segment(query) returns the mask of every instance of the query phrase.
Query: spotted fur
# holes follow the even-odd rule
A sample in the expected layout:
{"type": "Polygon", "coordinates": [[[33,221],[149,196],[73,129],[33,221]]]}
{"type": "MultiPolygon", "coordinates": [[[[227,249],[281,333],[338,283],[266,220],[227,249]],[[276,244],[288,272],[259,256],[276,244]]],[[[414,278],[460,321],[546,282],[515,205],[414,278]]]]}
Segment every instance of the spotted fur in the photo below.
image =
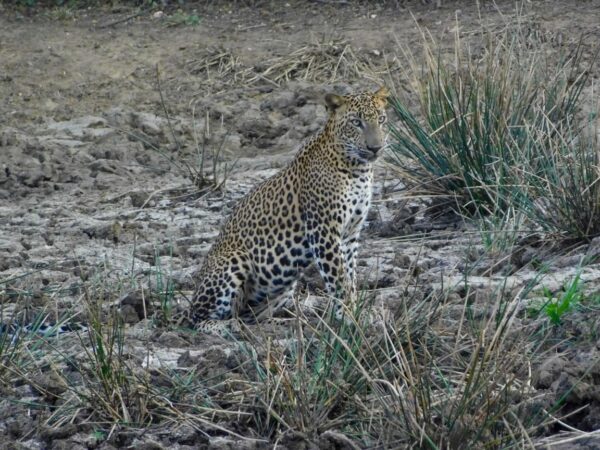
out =
{"type": "MultiPolygon", "coordinates": [[[[188,317],[198,330],[215,334],[227,334],[237,318],[288,290],[296,280],[300,270],[315,261],[329,294],[338,298],[353,299],[356,295],[356,259],[359,235],[370,205],[372,188],[372,164],[384,145],[385,108],[388,95],[387,89],[382,88],[375,92],[346,96],[328,94],[325,99],[329,113],[328,121],[322,130],[303,145],[294,159],[286,168],[259,185],[241,200],[224,226],[217,240],[209,252],[199,274],[199,285],[193,297],[188,317]]],[[[336,316],[341,318],[343,309],[337,303],[336,316]]]]}

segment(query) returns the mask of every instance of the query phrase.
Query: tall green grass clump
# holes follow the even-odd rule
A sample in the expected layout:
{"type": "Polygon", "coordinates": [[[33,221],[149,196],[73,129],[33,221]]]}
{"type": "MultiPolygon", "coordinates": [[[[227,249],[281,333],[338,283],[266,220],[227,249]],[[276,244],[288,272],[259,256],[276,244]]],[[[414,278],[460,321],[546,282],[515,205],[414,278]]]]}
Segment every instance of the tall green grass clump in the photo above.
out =
{"type": "Polygon", "coordinates": [[[531,159],[530,133],[532,129],[542,130],[549,139],[562,124],[572,121],[578,109],[586,75],[575,75],[570,68],[578,66],[582,57],[580,49],[557,63],[549,63],[540,46],[528,44],[519,30],[508,30],[500,34],[482,32],[482,47],[472,51],[462,43],[457,33],[452,57],[446,57],[430,38],[424,37],[423,49],[424,59],[421,66],[413,55],[408,55],[411,86],[418,92],[419,115],[413,114],[398,97],[392,100],[392,105],[399,119],[398,125],[391,127],[393,159],[405,177],[443,193],[455,195],[463,211],[479,216],[493,214],[501,216],[512,208],[523,193],[520,179],[515,178],[514,169],[531,159]]]}
{"type": "Polygon", "coordinates": [[[597,117],[593,114],[589,123],[579,124],[567,124],[549,131],[552,124],[548,118],[548,129],[531,130],[530,153],[533,157],[514,168],[515,178],[519,179],[526,188],[519,200],[519,206],[529,219],[547,233],[579,241],[589,242],[595,237],[600,236],[600,144],[598,134],[597,117]]]}

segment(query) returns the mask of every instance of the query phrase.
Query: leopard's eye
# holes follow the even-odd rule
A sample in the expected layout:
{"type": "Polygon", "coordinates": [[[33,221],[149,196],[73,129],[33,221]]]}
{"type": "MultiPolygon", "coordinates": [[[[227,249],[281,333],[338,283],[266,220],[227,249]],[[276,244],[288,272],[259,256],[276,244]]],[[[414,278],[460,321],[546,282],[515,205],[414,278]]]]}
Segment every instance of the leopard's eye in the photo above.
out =
{"type": "Polygon", "coordinates": [[[380,117],[379,115],[378,122],[381,124],[385,123],[387,118],[386,117],[385,115],[381,115],[380,117]]]}
{"type": "Polygon", "coordinates": [[[353,125],[360,128],[362,125],[362,121],[359,119],[354,118],[356,119],[351,119],[350,122],[353,125]]]}

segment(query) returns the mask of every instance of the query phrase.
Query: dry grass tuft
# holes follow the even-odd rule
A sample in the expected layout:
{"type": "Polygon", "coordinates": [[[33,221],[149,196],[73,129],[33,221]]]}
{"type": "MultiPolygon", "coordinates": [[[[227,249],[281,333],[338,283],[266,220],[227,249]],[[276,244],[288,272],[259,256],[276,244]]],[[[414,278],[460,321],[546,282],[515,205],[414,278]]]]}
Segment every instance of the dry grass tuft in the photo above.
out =
{"type": "Polygon", "coordinates": [[[28,371],[21,374],[26,381],[33,383],[38,373],[48,373],[63,389],[58,393],[51,394],[57,404],[45,421],[45,427],[59,428],[68,424],[84,425],[89,424],[108,433],[107,439],[113,432],[125,429],[138,429],[152,426],[161,427],[180,427],[184,425],[207,437],[211,434],[227,435],[242,439],[252,439],[238,434],[228,423],[243,420],[249,413],[241,410],[228,400],[236,387],[232,384],[228,387],[219,386],[220,380],[207,381],[197,374],[195,368],[175,370],[156,365],[149,334],[142,339],[143,348],[132,346],[128,341],[125,325],[114,305],[114,299],[120,297],[108,286],[101,283],[93,286],[86,286],[82,301],[87,319],[87,330],[77,336],[68,336],[61,340],[72,343],[68,346],[46,341],[44,362],[32,363],[28,371]]]}
{"type": "Polygon", "coordinates": [[[380,316],[374,325],[369,323],[376,315],[367,307],[356,311],[356,324],[334,324],[324,319],[310,320],[299,312],[295,326],[290,327],[288,340],[255,339],[257,346],[247,347],[247,360],[252,362],[245,373],[252,391],[245,391],[239,402],[247,405],[241,409],[254,412],[254,425],[261,435],[271,440],[299,433],[312,442],[320,442],[325,433],[342,433],[356,448],[503,448],[511,444],[529,446],[547,419],[537,393],[531,385],[529,366],[536,358],[537,345],[530,342],[527,334],[515,320],[518,302],[507,300],[502,292],[482,320],[473,321],[469,305],[449,301],[445,293],[441,292],[419,300],[406,298],[393,318],[380,316]]]}
{"type": "Polygon", "coordinates": [[[185,62],[189,73],[199,76],[202,80],[203,84],[209,85],[214,83],[217,78],[220,83],[231,85],[237,84],[242,85],[247,84],[247,81],[251,74],[251,70],[243,65],[238,57],[234,55],[231,51],[220,46],[216,47],[209,47],[199,58],[185,62]]]}
{"type": "MultiPolygon", "coordinates": [[[[313,82],[328,83],[347,80],[366,79],[379,83],[391,72],[385,55],[377,51],[367,51],[353,48],[351,44],[341,38],[328,41],[318,41],[299,48],[287,55],[278,55],[252,67],[245,66],[233,52],[222,47],[209,48],[199,57],[186,63],[189,72],[202,78],[202,84],[207,85],[213,84],[217,78],[220,84],[228,86],[246,86],[265,83],[277,86],[293,80],[301,80],[313,82]]],[[[394,58],[393,66],[398,63],[394,58]]]]}
{"type": "Polygon", "coordinates": [[[278,85],[294,80],[301,80],[315,82],[334,82],[342,80],[365,79],[380,81],[387,70],[374,64],[373,60],[382,56],[373,52],[366,54],[354,49],[348,42],[340,39],[329,41],[312,43],[297,49],[288,55],[275,57],[265,63],[249,81],[254,82],[266,80],[278,85]]]}

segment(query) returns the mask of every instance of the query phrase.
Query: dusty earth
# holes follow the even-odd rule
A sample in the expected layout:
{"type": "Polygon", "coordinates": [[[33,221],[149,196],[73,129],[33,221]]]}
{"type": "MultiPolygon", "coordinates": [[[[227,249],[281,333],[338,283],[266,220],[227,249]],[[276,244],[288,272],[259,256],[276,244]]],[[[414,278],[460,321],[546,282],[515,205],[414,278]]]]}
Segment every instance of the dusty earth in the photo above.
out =
{"type": "MultiPolygon", "coordinates": [[[[410,104],[415,98],[403,75],[401,46],[416,48],[421,41],[417,24],[450,46],[456,25],[470,37],[481,21],[500,28],[514,20],[514,2],[444,1],[440,8],[421,1],[379,2],[292,1],[203,1],[141,9],[123,1],[111,6],[70,9],[40,6],[31,9],[0,1],[0,297],[3,321],[44,310],[50,322],[82,311],[82,300],[100,286],[116,293],[113,299],[126,323],[126,341],[130,353],[152,351],[145,363],[172,370],[193,366],[207,376],[231,365],[225,340],[168,330],[149,318],[159,308],[150,301],[175,288],[174,301],[193,289],[194,275],[228,211],[252,186],[282,168],[302,140],[320,128],[326,116],[321,98],[326,91],[348,92],[374,88],[383,81],[410,104]],[[332,44],[332,60],[344,63],[312,73],[306,65],[286,73],[274,69],[296,51],[332,44]],[[197,175],[201,151],[206,151],[205,177],[227,182],[213,190],[197,175]]],[[[472,292],[490,292],[508,276],[509,291],[515,296],[539,274],[533,260],[546,264],[548,273],[536,285],[557,291],[580,270],[590,296],[600,287],[600,266],[594,262],[600,253],[600,241],[562,251],[541,251],[537,241],[525,241],[511,254],[486,250],[476,229],[450,213],[431,214],[431,198],[412,198],[396,172],[382,158],[377,167],[376,201],[364,237],[359,280],[382,304],[393,304],[409,278],[422,287],[457,284],[469,273],[472,292]],[[584,255],[590,263],[577,269],[584,255]]],[[[245,441],[211,430],[211,439],[191,428],[180,427],[177,432],[116,430],[52,415],[50,367],[35,384],[15,383],[4,373],[0,403],[0,448],[242,448],[264,448],[274,445],[265,440],[245,441]]],[[[577,313],[554,338],[558,342],[573,334],[581,339],[554,347],[545,361],[534,366],[535,389],[564,400],[566,412],[583,408],[564,422],[583,431],[600,430],[600,371],[597,311],[577,313]]],[[[559,52],[585,35],[588,40],[600,41],[600,2],[547,0],[525,3],[523,13],[531,33],[538,36],[548,52],[559,52]]],[[[589,437],[561,447],[600,448],[600,437],[589,437]]],[[[78,348],[75,338],[65,337],[74,350],[78,348]]],[[[548,434],[568,430],[555,425],[548,434]]],[[[319,281],[308,273],[308,286],[319,281]]]]}

